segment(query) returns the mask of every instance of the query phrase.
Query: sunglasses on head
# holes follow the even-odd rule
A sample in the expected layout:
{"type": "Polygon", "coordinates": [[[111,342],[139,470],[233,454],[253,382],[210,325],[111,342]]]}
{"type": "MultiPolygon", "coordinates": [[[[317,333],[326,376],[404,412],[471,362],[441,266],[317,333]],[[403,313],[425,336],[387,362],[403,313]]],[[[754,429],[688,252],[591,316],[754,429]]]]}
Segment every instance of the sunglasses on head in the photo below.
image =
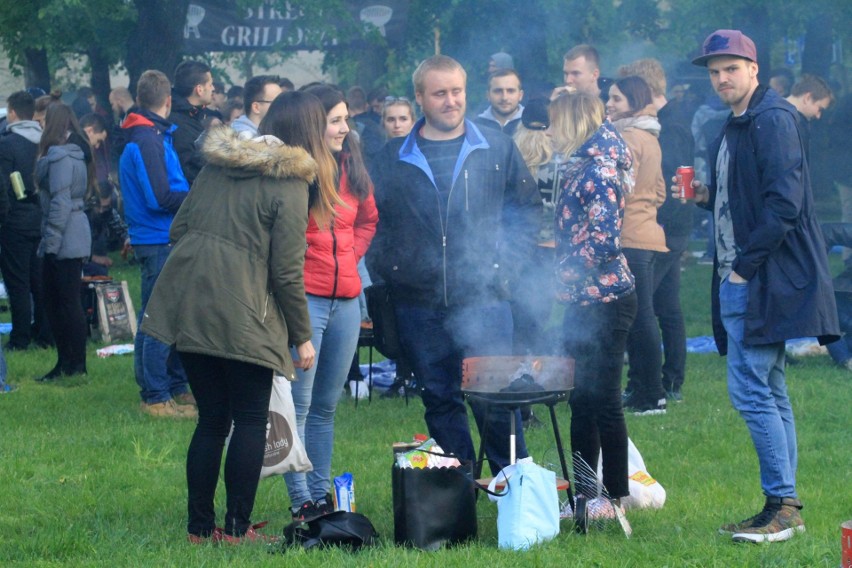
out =
{"type": "Polygon", "coordinates": [[[394,103],[401,102],[406,103],[410,103],[409,99],[405,97],[401,97],[387,96],[384,100],[384,106],[388,106],[394,103]]]}

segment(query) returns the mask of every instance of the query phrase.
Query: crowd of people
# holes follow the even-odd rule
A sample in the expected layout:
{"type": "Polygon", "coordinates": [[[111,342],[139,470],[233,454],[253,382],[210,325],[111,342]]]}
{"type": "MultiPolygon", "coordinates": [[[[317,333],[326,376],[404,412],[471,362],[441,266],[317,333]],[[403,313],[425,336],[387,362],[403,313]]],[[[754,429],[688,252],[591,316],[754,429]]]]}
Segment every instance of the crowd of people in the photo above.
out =
{"type": "MultiPolygon", "coordinates": [[[[291,380],[297,428],[314,470],[285,474],[293,520],[306,522],[329,512],[335,411],[347,381],[358,390],[357,344],[366,320],[362,290],[376,281],[389,288],[399,341],[420,389],[429,433],[445,451],[472,462],[476,457],[461,385],[462,358],[492,355],[569,355],[576,360],[570,434],[575,458],[601,467],[610,512],[628,495],[626,411],[641,416],[666,414],[668,403],[683,401],[687,341],[679,297],[681,264],[693,226],[693,209],[671,186],[678,166],[696,164],[695,201],[712,218],[714,331],[720,353],[727,353],[729,397],[748,425],[758,457],[766,503],[760,514],[721,528],[737,541],[782,541],[804,530],[795,480],[797,460],[794,417],[784,382],[784,340],[809,335],[828,343],[841,335],[821,228],[816,223],[808,171],[808,127],[834,100],[831,88],[819,77],[804,76],[785,93],[757,84],[757,53],[750,39],[737,30],[719,30],[707,38],[694,64],[706,68],[716,97],[704,111],[690,112],[684,99],[667,100],[666,77],[658,60],[642,59],[620,67],[616,79],[604,80],[596,48],[580,44],[564,54],[564,85],[527,96],[510,55],[496,52],[490,59],[486,109],[476,113],[467,107],[467,72],[454,58],[437,55],[423,60],[412,76],[415,102],[387,91],[314,83],[300,87],[273,75],[259,75],[227,92],[202,61],[182,61],[171,79],[159,71],[147,70],[132,87],[117,87],[109,95],[110,110],[101,109],[89,89],[68,106],[57,95],[22,91],[10,95],[0,142],[0,266],[9,297],[13,328],[6,351],[56,345],[58,363],[38,380],[47,383],[86,373],[86,322],[80,302],[80,274],[107,275],[112,251],[132,252],[139,265],[142,285],[133,357],[141,411],[152,416],[197,419],[187,457],[188,541],[240,543],[266,539],[251,521],[264,450],[268,404],[274,374],[291,380]],[[227,499],[224,526],[217,527],[214,498],[223,453],[227,499]],[[556,303],[564,306],[561,324],[548,325],[556,303]],[[621,388],[626,351],[628,384],[621,388]]],[[[528,456],[523,429],[529,409],[484,406],[469,402],[494,474],[510,463],[510,437],[518,459],[528,456]]],[[[579,484],[577,493],[599,500],[597,487],[579,484]]],[[[850,364],[849,349],[834,349],[841,364],[850,364]]],[[[0,350],[0,382],[8,392],[4,359],[0,350]]]]}

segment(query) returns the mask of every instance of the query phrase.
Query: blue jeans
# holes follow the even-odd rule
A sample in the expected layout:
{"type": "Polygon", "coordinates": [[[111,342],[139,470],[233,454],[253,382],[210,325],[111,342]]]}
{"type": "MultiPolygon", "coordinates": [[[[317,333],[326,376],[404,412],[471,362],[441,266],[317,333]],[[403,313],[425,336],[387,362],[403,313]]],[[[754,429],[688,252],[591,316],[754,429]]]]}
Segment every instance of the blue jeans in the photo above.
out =
{"type": "MultiPolygon", "coordinates": [[[[138,330],[134,342],[134,369],[142,400],[149,404],[165,402],[175,396],[189,391],[187,378],[174,346],[170,346],[138,330]]],[[[138,329],[141,328],[144,313],[158,277],[167,259],[171,249],[171,245],[134,245],[134,253],[141,266],[141,304],[138,315],[138,329]]]]}
{"type": "Polygon", "coordinates": [[[733,406],[745,420],[758,456],[762,489],[766,496],[796,498],[797,442],[793,411],[787,393],[785,381],[785,346],[784,342],[766,345],[746,345],[744,341],[745,316],[748,298],[748,284],[732,284],[727,278],[721,283],[719,294],[722,321],[728,336],[728,349],[727,362],[729,395],[733,406]]]}
{"type": "Polygon", "coordinates": [[[307,473],[288,473],[284,475],[292,507],[296,508],[310,500],[315,501],[325,498],[331,487],[331,466],[334,437],[334,419],[337,404],[343,389],[357,344],[360,331],[360,311],[357,299],[330,299],[307,294],[308,307],[312,328],[312,340],[316,353],[314,366],[307,371],[297,370],[297,380],[291,384],[297,423],[297,429],[314,469],[307,473]]]}
{"type": "MultiPolygon", "coordinates": [[[[512,351],[512,323],[511,310],[508,302],[496,302],[485,305],[456,308],[449,310],[397,303],[395,309],[399,337],[404,350],[413,367],[418,383],[422,388],[422,398],[425,408],[425,419],[430,435],[444,451],[472,461],[476,459],[461,387],[461,366],[463,357],[495,355],[510,355],[512,351]]],[[[488,413],[488,423],[485,427],[486,406],[472,402],[471,407],[481,435],[487,430],[485,450],[494,474],[509,463],[510,412],[515,412],[516,430],[516,454],[519,459],[528,456],[518,409],[509,410],[500,406],[493,406],[488,413]]]]}
{"type": "Polygon", "coordinates": [[[3,351],[2,345],[2,341],[0,341],[0,389],[6,384],[7,372],[7,365],[5,355],[3,351]]]}

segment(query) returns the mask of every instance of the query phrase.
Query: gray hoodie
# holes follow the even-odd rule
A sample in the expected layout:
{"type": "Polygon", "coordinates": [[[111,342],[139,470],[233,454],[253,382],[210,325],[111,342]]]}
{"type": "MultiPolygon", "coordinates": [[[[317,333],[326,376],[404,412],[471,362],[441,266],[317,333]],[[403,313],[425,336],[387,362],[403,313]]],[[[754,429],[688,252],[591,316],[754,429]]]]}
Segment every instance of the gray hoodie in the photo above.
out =
{"type": "Polygon", "coordinates": [[[33,120],[22,120],[7,124],[6,129],[23,137],[34,144],[40,143],[42,133],[42,129],[39,123],[33,120]]]}
{"type": "Polygon", "coordinates": [[[230,123],[231,128],[240,134],[240,138],[248,140],[254,138],[258,135],[258,126],[253,123],[246,115],[242,115],[230,123]]]}
{"type": "Polygon", "coordinates": [[[87,170],[83,150],[75,144],[67,144],[60,146],[51,146],[46,155],[38,160],[36,168],[36,178],[40,191],[41,204],[43,213],[42,228],[42,239],[39,246],[38,255],[54,254],[60,259],[89,258],[91,251],[91,230],[84,208],[84,201],[87,190],[87,170]]]}

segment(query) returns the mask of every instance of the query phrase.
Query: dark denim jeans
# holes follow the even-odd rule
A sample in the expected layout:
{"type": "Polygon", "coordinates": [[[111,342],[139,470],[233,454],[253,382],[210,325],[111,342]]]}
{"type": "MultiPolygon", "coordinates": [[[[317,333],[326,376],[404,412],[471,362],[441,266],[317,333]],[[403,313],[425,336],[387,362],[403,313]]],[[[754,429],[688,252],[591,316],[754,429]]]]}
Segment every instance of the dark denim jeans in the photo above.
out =
{"type": "Polygon", "coordinates": [[[681,258],[688,245],[688,237],[667,237],[667,245],[670,251],[666,253],[657,253],[654,265],[654,275],[655,289],[653,299],[654,311],[660,326],[663,346],[664,360],[662,367],[662,383],[665,390],[680,390],[684,382],[686,361],[686,332],[680,298],[681,258]]]}
{"type": "Polygon", "coordinates": [[[271,369],[240,361],[183,352],[179,356],[185,367],[198,405],[199,419],[188,450],[186,466],[188,493],[188,533],[206,537],[211,535],[216,525],[214,500],[225,440],[229,433],[233,422],[233,431],[225,460],[224,477],[227,507],[224,522],[225,532],[230,535],[242,536],[251,525],[251,517],[264,456],[268,412],[273,373],[271,369]]]}
{"type": "MultiPolygon", "coordinates": [[[[628,436],[623,411],[621,395],[621,378],[627,337],[637,310],[637,297],[634,293],[613,302],[582,306],[573,304],[567,304],[563,322],[564,352],[575,359],[574,389],[570,395],[572,452],[577,453],[596,471],[599,455],[602,459],[603,482],[612,499],[629,495],[628,479],[627,440],[628,436]]],[[[595,488],[583,485],[578,479],[577,491],[589,497],[595,496],[595,488]]]]}
{"type": "Polygon", "coordinates": [[[36,255],[41,236],[22,235],[10,228],[2,227],[0,231],[0,268],[8,295],[12,326],[8,344],[10,348],[26,349],[32,340],[41,346],[50,345],[53,341],[47,316],[44,306],[43,269],[43,260],[36,255]]]}
{"type": "Polygon", "coordinates": [[[55,340],[58,358],[56,367],[68,374],[86,372],[86,357],[87,325],[82,305],[81,290],[81,281],[82,259],[57,259],[55,254],[45,255],[43,266],[45,301],[45,309],[55,340]]]}
{"type": "MultiPolygon", "coordinates": [[[[497,355],[512,355],[512,317],[508,302],[496,302],[485,305],[439,309],[400,303],[395,306],[399,337],[405,352],[410,358],[418,383],[422,388],[422,399],[425,406],[425,418],[430,435],[444,450],[466,460],[476,459],[461,387],[461,365],[463,357],[497,355]]],[[[509,464],[510,412],[515,412],[516,454],[519,459],[528,455],[524,439],[520,414],[517,409],[493,406],[489,410],[487,427],[485,421],[486,407],[477,403],[470,403],[481,435],[487,430],[485,450],[493,474],[509,464]]]]}
{"type": "Polygon", "coordinates": [[[852,357],[852,294],[844,292],[839,292],[835,291],[835,297],[840,328],[843,335],[838,341],[831,343],[826,346],[833,360],[840,365],[845,365],[852,357]]]}
{"type": "MultiPolygon", "coordinates": [[[[134,342],[134,369],[142,400],[149,404],[164,402],[189,390],[186,375],[174,348],[138,330],[134,342]]],[[[141,328],[144,313],[158,277],[167,259],[171,249],[170,245],[136,245],[133,250],[141,268],[141,304],[138,315],[138,328],[141,328]]]]}
{"type": "Polygon", "coordinates": [[[628,377],[632,389],[638,396],[638,402],[655,403],[666,396],[662,384],[662,356],[660,332],[654,310],[653,300],[654,288],[654,264],[657,252],[639,249],[625,248],[623,251],[629,267],[635,278],[637,306],[636,316],[627,339],[627,350],[629,361],[628,377]]]}

